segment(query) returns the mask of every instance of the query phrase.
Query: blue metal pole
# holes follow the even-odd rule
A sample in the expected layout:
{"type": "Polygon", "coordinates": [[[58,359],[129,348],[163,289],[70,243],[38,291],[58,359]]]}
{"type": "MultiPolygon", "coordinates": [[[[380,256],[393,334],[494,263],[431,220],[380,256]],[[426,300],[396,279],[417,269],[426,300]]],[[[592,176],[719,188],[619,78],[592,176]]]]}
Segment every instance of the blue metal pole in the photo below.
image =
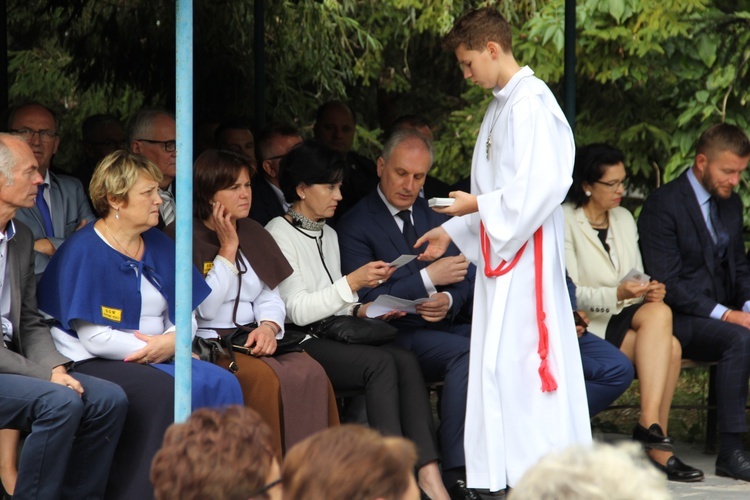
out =
{"type": "Polygon", "coordinates": [[[175,361],[176,365],[175,388],[175,422],[181,422],[187,419],[191,412],[191,392],[192,380],[191,373],[192,253],[192,206],[193,176],[192,172],[193,144],[193,11],[192,0],[177,0],[176,21],[176,137],[178,154],[177,158],[176,199],[176,342],[175,361]]]}

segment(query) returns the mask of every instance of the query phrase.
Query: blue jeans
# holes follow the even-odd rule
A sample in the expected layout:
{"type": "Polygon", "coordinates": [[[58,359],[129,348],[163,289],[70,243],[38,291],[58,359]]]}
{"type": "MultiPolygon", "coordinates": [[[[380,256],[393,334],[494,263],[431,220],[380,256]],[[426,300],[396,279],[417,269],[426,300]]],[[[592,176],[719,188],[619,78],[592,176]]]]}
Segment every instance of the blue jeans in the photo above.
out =
{"type": "Polygon", "coordinates": [[[85,393],[81,396],[70,388],[47,381],[14,374],[0,374],[0,428],[10,428],[31,431],[24,443],[19,462],[19,473],[13,498],[54,499],[58,498],[85,499],[103,498],[112,459],[123,425],[128,404],[126,396],[119,386],[84,374],[71,373],[83,386],[85,393]]]}

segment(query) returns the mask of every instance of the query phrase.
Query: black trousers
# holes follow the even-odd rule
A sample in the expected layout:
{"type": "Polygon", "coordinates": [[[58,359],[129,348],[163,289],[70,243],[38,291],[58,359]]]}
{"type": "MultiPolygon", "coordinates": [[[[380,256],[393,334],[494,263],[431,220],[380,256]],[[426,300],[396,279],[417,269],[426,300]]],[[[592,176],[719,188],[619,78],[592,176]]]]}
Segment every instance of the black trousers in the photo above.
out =
{"type": "Polygon", "coordinates": [[[719,428],[720,432],[737,433],[746,432],[748,428],[745,413],[745,408],[748,395],[748,378],[750,374],[750,330],[742,326],[714,319],[674,313],[674,332],[682,344],[684,358],[699,361],[718,361],[716,373],[716,391],[719,428]]]}
{"type": "Polygon", "coordinates": [[[322,365],[335,390],[364,390],[368,417],[371,426],[388,435],[405,436],[417,445],[420,466],[439,458],[434,423],[425,383],[415,354],[390,344],[375,346],[346,344],[330,340],[313,338],[304,342],[302,346],[309,355],[322,365]]]}

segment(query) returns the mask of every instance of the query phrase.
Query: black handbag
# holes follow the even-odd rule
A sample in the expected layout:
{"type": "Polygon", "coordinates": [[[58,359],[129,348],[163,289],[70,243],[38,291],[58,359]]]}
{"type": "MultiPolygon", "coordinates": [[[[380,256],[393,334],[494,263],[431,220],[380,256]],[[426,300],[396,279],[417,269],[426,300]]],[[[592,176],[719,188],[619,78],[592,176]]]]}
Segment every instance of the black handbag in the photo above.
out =
{"type": "MultiPolygon", "coordinates": [[[[240,325],[232,332],[225,336],[221,336],[221,341],[227,349],[249,355],[252,349],[245,346],[250,332],[259,326],[255,323],[251,323],[246,325],[240,325]]],[[[306,333],[295,329],[295,325],[285,325],[285,330],[283,338],[277,340],[277,346],[273,356],[294,352],[302,352],[304,351],[301,345],[302,340],[306,337],[306,333]]]]}
{"type": "Polygon", "coordinates": [[[397,329],[383,320],[350,316],[331,316],[310,325],[309,332],[319,337],[350,344],[381,345],[392,341],[396,338],[397,329]]]}
{"type": "Polygon", "coordinates": [[[220,356],[228,356],[222,345],[220,339],[216,338],[203,338],[197,336],[193,338],[192,345],[192,352],[199,357],[199,359],[215,364],[220,356]]]}

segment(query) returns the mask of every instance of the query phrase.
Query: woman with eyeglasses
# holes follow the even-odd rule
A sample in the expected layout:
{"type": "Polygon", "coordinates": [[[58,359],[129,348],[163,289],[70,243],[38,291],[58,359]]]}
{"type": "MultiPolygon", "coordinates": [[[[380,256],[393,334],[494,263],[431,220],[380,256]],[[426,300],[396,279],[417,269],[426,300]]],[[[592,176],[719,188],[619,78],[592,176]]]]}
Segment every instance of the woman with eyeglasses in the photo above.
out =
{"type": "Polygon", "coordinates": [[[604,144],[594,144],[577,149],[573,177],[573,182],[564,205],[565,226],[566,264],[570,277],[575,284],[578,306],[588,317],[588,330],[603,337],[622,351],[635,365],[640,383],[641,415],[632,438],[642,443],[651,462],[666,474],[669,480],[688,482],[703,480],[703,472],[681,462],[673,453],[673,443],[667,433],[669,412],[681,366],[681,346],[672,333],[672,316],[670,308],[663,302],[666,292],[665,285],[644,276],[635,221],[628,210],[620,206],[625,190],[626,171],[623,152],[604,144]]]}

